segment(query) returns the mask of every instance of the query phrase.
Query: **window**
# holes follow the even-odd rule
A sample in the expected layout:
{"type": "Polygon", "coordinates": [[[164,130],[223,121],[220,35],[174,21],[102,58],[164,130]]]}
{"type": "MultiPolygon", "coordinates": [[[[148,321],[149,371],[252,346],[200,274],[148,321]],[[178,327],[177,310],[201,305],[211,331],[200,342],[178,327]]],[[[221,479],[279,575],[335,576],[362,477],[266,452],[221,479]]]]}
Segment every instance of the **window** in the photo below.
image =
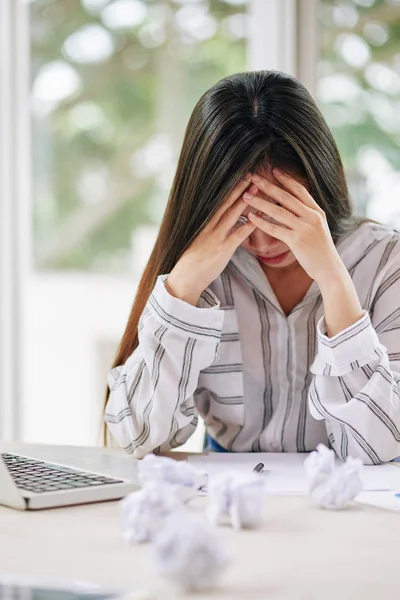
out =
{"type": "Polygon", "coordinates": [[[99,441],[105,378],[127,319],[139,277],[148,258],[167,199],[187,119],[200,95],[222,76],[247,69],[276,68],[295,74],[313,91],[315,81],[314,64],[318,63],[316,97],[338,142],[358,212],[400,226],[398,194],[400,179],[400,0],[3,0],[0,4],[0,124],[4,141],[0,150],[0,192],[2,199],[0,278],[3,293],[0,308],[2,362],[0,366],[2,396],[1,431],[17,431],[22,440],[47,443],[93,444],[99,441]],[[26,139],[27,87],[26,51],[29,46],[30,72],[29,98],[31,141],[28,155],[26,139]],[[24,215],[18,199],[32,196],[24,215]],[[318,53],[315,45],[317,20],[321,39],[318,53]]]}
{"type": "Polygon", "coordinates": [[[245,69],[246,2],[214,0],[210,2],[122,0],[37,0],[31,4],[32,85],[34,181],[34,252],[36,269],[43,270],[125,273],[135,271],[139,275],[155,236],[166,201],[183,135],[185,125],[195,103],[202,93],[216,81],[227,74],[245,69]]]}
{"type": "Polygon", "coordinates": [[[32,224],[32,268],[29,274],[23,347],[25,359],[22,411],[22,437],[29,441],[53,443],[94,444],[99,442],[106,377],[127,318],[138,280],[152,248],[167,199],[186,123],[195,103],[204,91],[223,76],[246,69],[247,2],[242,0],[34,0],[29,5],[31,52],[32,167],[33,175],[32,224]]]}
{"type": "Polygon", "coordinates": [[[350,190],[356,203],[358,212],[379,221],[400,228],[399,190],[400,186],[400,53],[399,41],[400,23],[400,0],[320,0],[319,17],[321,36],[321,52],[318,67],[317,99],[337,141],[347,174],[350,190]]]}

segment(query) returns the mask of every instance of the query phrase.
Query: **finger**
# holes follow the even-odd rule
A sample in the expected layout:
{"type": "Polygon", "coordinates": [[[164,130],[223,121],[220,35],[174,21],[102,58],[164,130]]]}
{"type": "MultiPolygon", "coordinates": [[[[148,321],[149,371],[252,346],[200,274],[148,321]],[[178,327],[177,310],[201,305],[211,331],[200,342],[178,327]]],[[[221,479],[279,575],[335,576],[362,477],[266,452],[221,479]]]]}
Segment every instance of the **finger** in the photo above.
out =
{"type": "MultiPolygon", "coordinates": [[[[247,204],[242,195],[234,204],[227,209],[217,225],[226,233],[236,224],[239,218],[247,207],[247,204]]],[[[256,186],[254,190],[257,190],[256,186]]]]}
{"type": "Polygon", "coordinates": [[[247,179],[242,179],[234,188],[227,198],[219,208],[210,220],[207,227],[214,228],[218,223],[225,213],[238,199],[243,193],[251,184],[251,178],[247,179]]]}
{"type": "Polygon", "coordinates": [[[299,226],[299,217],[295,215],[291,212],[284,208],[276,205],[257,196],[254,196],[246,193],[244,196],[244,201],[253,207],[261,211],[280,223],[285,225],[291,229],[295,229],[297,224],[299,226]]]}
{"type": "Polygon", "coordinates": [[[238,219],[247,207],[247,202],[241,197],[237,202],[227,209],[222,217],[219,222],[217,227],[224,231],[226,233],[237,223],[238,219]]]}
{"type": "Polygon", "coordinates": [[[258,186],[260,190],[264,192],[269,197],[288,209],[297,216],[304,216],[306,212],[306,206],[301,202],[288,191],[274,184],[268,180],[257,175],[253,175],[252,178],[258,186]]]}
{"type": "Polygon", "coordinates": [[[228,238],[228,243],[232,245],[232,252],[253,233],[257,226],[251,222],[247,223],[233,230],[228,238]]]}
{"type": "Polygon", "coordinates": [[[255,213],[249,213],[248,217],[251,223],[255,225],[262,231],[274,237],[283,241],[290,247],[291,235],[292,234],[291,230],[284,228],[277,224],[266,221],[259,214],[255,213]]]}
{"type": "Polygon", "coordinates": [[[306,188],[298,181],[288,174],[283,172],[278,169],[274,169],[273,172],[276,179],[282,183],[288,191],[305,205],[310,208],[316,210],[323,211],[322,210],[312,197],[306,188]]]}

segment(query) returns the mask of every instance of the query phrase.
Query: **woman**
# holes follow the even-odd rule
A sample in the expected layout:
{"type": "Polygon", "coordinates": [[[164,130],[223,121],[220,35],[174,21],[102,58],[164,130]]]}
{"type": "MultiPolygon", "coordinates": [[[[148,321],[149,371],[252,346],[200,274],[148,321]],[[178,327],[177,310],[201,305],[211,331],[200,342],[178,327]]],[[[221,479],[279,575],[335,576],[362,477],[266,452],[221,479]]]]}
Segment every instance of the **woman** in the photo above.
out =
{"type": "Polygon", "coordinates": [[[155,246],[144,273],[109,381],[110,394],[104,417],[115,439],[136,458],[183,444],[194,431],[199,413],[205,420],[211,449],[234,451],[304,452],[313,450],[319,442],[331,445],[341,459],[351,455],[373,465],[388,461],[400,454],[399,382],[400,378],[400,234],[373,222],[353,216],[341,162],[332,134],[308,91],[294,78],[279,72],[263,71],[236,74],[220,81],[204,94],[193,111],[187,128],[170,197],[155,246]]]}

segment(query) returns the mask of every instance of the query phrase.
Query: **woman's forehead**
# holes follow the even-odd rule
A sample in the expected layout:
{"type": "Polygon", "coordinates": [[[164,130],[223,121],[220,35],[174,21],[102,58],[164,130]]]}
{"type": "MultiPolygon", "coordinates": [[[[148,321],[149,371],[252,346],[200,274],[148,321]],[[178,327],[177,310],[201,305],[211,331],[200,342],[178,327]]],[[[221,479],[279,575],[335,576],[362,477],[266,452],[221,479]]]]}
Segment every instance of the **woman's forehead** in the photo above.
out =
{"type": "MultiPolygon", "coordinates": [[[[282,183],[275,178],[273,174],[272,170],[262,169],[258,169],[253,172],[259,175],[280,188],[285,189],[282,183]]],[[[309,191],[310,187],[308,180],[301,176],[287,170],[286,173],[302,185],[309,191]]],[[[259,195],[265,196],[260,189],[259,195]]],[[[285,172],[285,169],[283,167],[282,171],[285,172]]]]}

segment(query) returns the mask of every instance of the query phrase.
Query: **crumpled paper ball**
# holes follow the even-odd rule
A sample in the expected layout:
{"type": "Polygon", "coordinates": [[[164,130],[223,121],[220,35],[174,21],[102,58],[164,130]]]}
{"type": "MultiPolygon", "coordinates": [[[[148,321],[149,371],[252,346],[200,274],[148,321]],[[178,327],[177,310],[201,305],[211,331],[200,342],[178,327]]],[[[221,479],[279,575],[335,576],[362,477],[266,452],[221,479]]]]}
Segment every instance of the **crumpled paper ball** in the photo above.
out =
{"type": "Polygon", "coordinates": [[[184,506],[177,496],[175,487],[165,482],[148,482],[143,489],[134,492],[125,497],[120,503],[122,510],[122,531],[123,539],[130,543],[138,543],[150,541],[154,535],[162,528],[166,517],[172,513],[184,510],[184,506]]]}
{"type": "Polygon", "coordinates": [[[251,473],[245,475],[232,472],[228,472],[221,475],[210,478],[208,493],[208,499],[207,518],[214,525],[219,524],[228,518],[235,529],[250,528],[257,528],[262,522],[263,518],[264,496],[264,480],[260,475],[251,473]]]}
{"type": "Polygon", "coordinates": [[[310,453],[304,462],[304,470],[307,478],[310,480],[317,478],[323,478],[332,474],[335,469],[335,453],[322,444],[319,444],[316,450],[310,453]]]}
{"type": "Polygon", "coordinates": [[[152,546],[157,570],[159,574],[169,579],[178,587],[186,591],[192,591],[210,589],[214,586],[222,570],[230,561],[230,557],[223,547],[217,534],[211,527],[197,516],[187,511],[180,513],[176,512],[169,515],[165,521],[163,528],[153,537],[152,546]]]}
{"type": "Polygon", "coordinates": [[[309,497],[312,503],[323,508],[328,509],[335,510],[343,508],[347,503],[351,501],[362,491],[363,486],[361,478],[362,460],[349,457],[341,466],[336,467],[334,451],[329,449],[322,444],[319,444],[316,450],[310,454],[304,462],[304,467],[308,483],[308,489],[309,497]]]}
{"type": "Polygon", "coordinates": [[[180,500],[186,502],[198,494],[199,490],[207,485],[208,475],[199,471],[186,461],[179,461],[166,457],[157,456],[153,454],[149,454],[138,462],[138,473],[141,484],[144,485],[150,482],[158,482],[163,481],[175,486],[176,493],[180,500]]]}

